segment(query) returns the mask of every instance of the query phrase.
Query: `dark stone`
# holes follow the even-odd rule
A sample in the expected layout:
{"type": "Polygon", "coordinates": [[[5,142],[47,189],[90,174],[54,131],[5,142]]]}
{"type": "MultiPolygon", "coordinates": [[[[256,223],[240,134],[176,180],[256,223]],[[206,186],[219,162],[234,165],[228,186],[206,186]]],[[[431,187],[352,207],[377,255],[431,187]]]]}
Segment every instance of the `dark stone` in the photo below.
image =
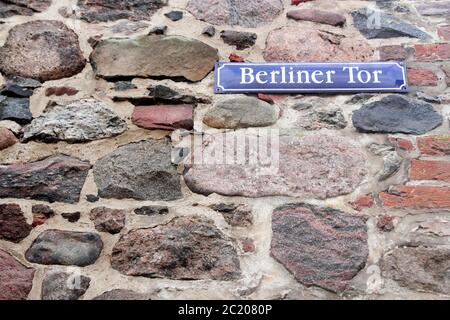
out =
{"type": "Polygon", "coordinates": [[[208,26],[203,29],[202,34],[210,37],[214,37],[216,33],[216,30],[214,26],[208,26]]]}
{"type": "Polygon", "coordinates": [[[345,102],[346,104],[350,104],[352,105],[356,104],[363,103],[371,99],[374,95],[365,93],[360,93],[362,94],[357,94],[345,102]]]}
{"type": "Polygon", "coordinates": [[[272,225],[273,235],[271,247],[271,255],[288,269],[298,281],[308,287],[315,286],[334,292],[342,292],[346,290],[351,281],[365,265],[368,257],[368,251],[366,218],[359,216],[352,216],[338,210],[306,204],[289,204],[278,208],[273,212],[272,225]]]}
{"type": "Polygon", "coordinates": [[[28,236],[32,230],[32,226],[28,224],[23,212],[18,204],[0,204],[0,239],[18,243],[28,236]]]}
{"type": "Polygon", "coordinates": [[[366,8],[363,8],[356,11],[352,12],[355,27],[368,39],[382,39],[400,37],[405,37],[418,38],[424,40],[430,39],[430,35],[419,29],[413,25],[400,20],[394,16],[366,8]]]}
{"type": "Polygon", "coordinates": [[[62,213],[62,217],[72,223],[73,223],[77,222],[80,218],[81,217],[81,213],[79,212],[70,212],[66,213],[62,213]]]}
{"type": "Polygon", "coordinates": [[[45,94],[47,97],[50,96],[64,96],[62,95],[72,96],[76,95],[79,91],[79,90],[73,87],[66,86],[62,86],[60,87],[52,87],[48,88],[45,90],[45,94]]]}
{"type": "Polygon", "coordinates": [[[33,263],[48,265],[53,265],[78,266],[82,267],[93,264],[98,258],[103,248],[103,242],[98,234],[87,232],[77,232],[57,230],[46,230],[37,237],[25,254],[26,259],[33,263]]]}
{"type": "Polygon", "coordinates": [[[55,214],[54,210],[52,209],[48,206],[38,204],[40,205],[34,205],[32,206],[33,220],[33,226],[36,226],[44,224],[48,219],[52,218],[55,214]]]}
{"type": "Polygon", "coordinates": [[[99,197],[95,195],[90,194],[86,196],[86,200],[91,203],[95,203],[95,202],[99,201],[99,197]]]}
{"type": "Polygon", "coordinates": [[[130,290],[119,289],[115,289],[110,291],[105,292],[98,296],[93,299],[94,300],[121,300],[119,301],[128,300],[150,300],[143,294],[138,293],[130,290]]]}
{"type": "Polygon", "coordinates": [[[149,31],[148,35],[165,35],[167,31],[168,27],[166,26],[156,26],[149,31]]]}
{"type": "Polygon", "coordinates": [[[166,224],[147,229],[136,229],[121,238],[112,251],[111,262],[112,267],[125,275],[134,276],[143,276],[153,278],[167,278],[177,280],[200,280],[204,279],[221,280],[235,280],[239,278],[240,274],[239,260],[235,249],[228,238],[218,229],[214,226],[213,221],[204,218],[192,217],[179,217],[166,224]]]}
{"type": "Polygon", "coordinates": [[[169,213],[169,208],[166,206],[160,206],[155,205],[151,206],[145,206],[134,210],[135,214],[140,215],[152,216],[157,215],[164,215],[169,213]]]}
{"type": "Polygon", "coordinates": [[[27,98],[33,95],[34,89],[39,88],[42,84],[38,81],[33,79],[29,79],[17,76],[14,76],[7,80],[6,85],[0,91],[1,95],[8,96],[12,97],[27,98]]]}
{"type": "Polygon", "coordinates": [[[398,95],[390,95],[378,101],[364,105],[362,108],[353,113],[353,124],[360,132],[377,133],[400,133],[421,135],[438,127],[444,122],[442,117],[430,104],[415,100],[408,100],[398,95]]]}
{"type": "Polygon", "coordinates": [[[253,218],[251,209],[247,205],[242,205],[219,203],[221,204],[215,204],[211,206],[211,209],[222,214],[226,222],[230,225],[234,227],[247,227],[253,225],[253,218]]]}
{"type": "Polygon", "coordinates": [[[75,158],[64,155],[55,155],[45,159],[34,162],[22,164],[0,165],[0,198],[26,198],[51,202],[58,202],[75,203],[79,201],[81,190],[83,186],[89,170],[91,167],[89,163],[75,158]]]}
{"type": "Polygon", "coordinates": [[[124,210],[113,209],[102,207],[91,210],[90,215],[90,219],[94,222],[96,230],[103,232],[107,232],[112,234],[116,234],[120,232],[124,228],[125,224],[126,211],[124,210]]]}
{"type": "Polygon", "coordinates": [[[114,90],[119,91],[125,91],[138,88],[130,81],[119,81],[114,84],[114,90]]]}
{"type": "Polygon", "coordinates": [[[8,97],[0,95],[0,120],[11,120],[23,125],[23,124],[27,124],[31,122],[33,118],[32,114],[30,111],[29,98],[24,98],[8,97]]]}
{"type": "Polygon", "coordinates": [[[175,104],[193,104],[195,105],[199,103],[208,103],[212,102],[209,99],[201,98],[186,94],[175,90],[167,86],[163,85],[155,85],[150,87],[149,88],[149,96],[154,99],[154,104],[164,104],[168,103],[175,104]]]}
{"type": "Polygon", "coordinates": [[[172,12],[165,13],[164,16],[165,16],[171,20],[175,22],[175,21],[179,21],[179,20],[183,19],[183,12],[181,11],[170,11],[172,12]]]}
{"type": "Polygon", "coordinates": [[[0,18],[7,18],[16,15],[30,16],[36,13],[42,12],[46,10],[50,6],[52,2],[51,0],[0,0],[0,18]]]}
{"type": "Polygon", "coordinates": [[[241,32],[232,30],[228,30],[226,31],[222,31],[221,33],[221,37],[224,42],[229,45],[234,46],[235,46],[237,50],[243,50],[247,48],[249,48],[255,45],[257,38],[257,34],[255,33],[245,32],[241,32]]]}
{"type": "Polygon", "coordinates": [[[0,249],[0,301],[5,300],[23,300],[27,299],[28,295],[32,288],[35,270],[31,268],[27,268],[7,252],[0,249]]]}
{"type": "Polygon", "coordinates": [[[77,274],[76,273],[72,274],[61,272],[54,272],[47,275],[46,276],[43,281],[42,286],[41,296],[42,300],[78,300],[82,296],[83,296],[89,287],[91,279],[89,277],[77,274]]]}

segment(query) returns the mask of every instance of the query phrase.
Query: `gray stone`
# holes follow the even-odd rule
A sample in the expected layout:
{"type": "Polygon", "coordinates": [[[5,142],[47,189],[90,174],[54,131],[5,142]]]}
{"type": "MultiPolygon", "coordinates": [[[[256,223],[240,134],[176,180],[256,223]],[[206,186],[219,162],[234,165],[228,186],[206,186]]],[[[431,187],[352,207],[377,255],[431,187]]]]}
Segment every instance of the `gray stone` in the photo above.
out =
{"type": "Polygon", "coordinates": [[[114,90],[119,91],[125,91],[135,89],[137,89],[137,86],[135,85],[130,81],[119,81],[114,84],[114,90]]]}
{"type": "Polygon", "coordinates": [[[48,274],[47,274],[43,281],[42,286],[41,296],[42,300],[78,300],[82,296],[83,296],[89,287],[91,279],[88,277],[74,273],[73,274],[62,272],[53,272],[48,274]]]}
{"type": "Polygon", "coordinates": [[[148,35],[165,35],[167,31],[168,27],[164,25],[162,26],[157,26],[153,28],[149,31],[148,35]]]}
{"type": "Polygon", "coordinates": [[[140,21],[136,22],[130,21],[125,20],[118,23],[111,28],[112,33],[123,33],[126,35],[130,35],[148,27],[148,24],[140,21]]]}
{"type": "Polygon", "coordinates": [[[428,16],[438,16],[447,17],[450,13],[450,1],[427,1],[416,5],[416,7],[418,11],[421,15],[428,16]]]}
{"type": "Polygon", "coordinates": [[[150,299],[146,297],[146,295],[135,292],[131,290],[117,289],[116,289],[109,291],[105,292],[98,296],[93,299],[94,300],[105,300],[103,301],[112,300],[121,300],[119,301],[128,300],[150,300],[150,299]]]}
{"type": "Polygon", "coordinates": [[[168,201],[182,198],[180,178],[175,167],[171,162],[171,146],[168,140],[156,140],[150,139],[143,141],[130,144],[120,147],[110,154],[97,161],[94,167],[94,175],[95,181],[99,190],[99,196],[103,198],[114,198],[121,199],[130,198],[140,200],[149,200],[156,201],[161,200],[168,201]]]}
{"type": "Polygon", "coordinates": [[[66,104],[50,103],[46,108],[41,116],[34,119],[30,125],[25,128],[24,133],[23,141],[38,140],[48,142],[65,141],[71,143],[76,143],[97,140],[112,137],[121,134],[127,130],[126,122],[123,120],[104,103],[100,101],[92,99],[88,99],[70,102],[66,104]]]}
{"type": "Polygon", "coordinates": [[[0,120],[11,120],[21,124],[26,124],[31,122],[33,118],[30,108],[29,100],[28,98],[24,98],[8,97],[0,95],[0,120]]]}
{"type": "Polygon", "coordinates": [[[221,39],[227,44],[233,46],[235,46],[237,50],[243,50],[251,47],[255,45],[257,38],[257,34],[255,33],[247,32],[243,32],[231,30],[221,31],[221,39]]]}
{"type": "Polygon", "coordinates": [[[331,109],[301,111],[300,117],[297,121],[298,126],[303,129],[308,130],[319,130],[324,128],[331,129],[344,129],[348,123],[343,114],[342,109],[331,108],[331,109]]]}
{"type": "Polygon", "coordinates": [[[375,11],[367,8],[363,8],[356,11],[352,12],[355,27],[368,39],[382,39],[400,37],[405,37],[418,38],[424,40],[430,39],[430,35],[411,24],[404,22],[393,16],[379,11],[375,11]]]}
{"type": "Polygon", "coordinates": [[[183,17],[183,12],[181,11],[171,11],[169,12],[164,14],[164,16],[165,16],[172,21],[176,22],[177,21],[181,20],[183,17]]]}
{"type": "Polygon", "coordinates": [[[6,85],[0,90],[0,94],[6,96],[14,97],[25,98],[32,96],[35,89],[41,86],[40,82],[32,79],[28,79],[16,76],[13,77],[7,80],[6,85]]]}
{"type": "Polygon", "coordinates": [[[237,97],[233,98],[228,98],[217,103],[213,108],[208,111],[204,117],[203,122],[209,126],[215,128],[225,128],[232,129],[254,127],[261,127],[273,125],[277,122],[278,116],[276,108],[272,105],[259,99],[252,97],[237,97]]]}
{"type": "Polygon", "coordinates": [[[155,205],[151,206],[145,206],[134,210],[135,214],[140,215],[152,216],[157,215],[164,215],[169,213],[169,208],[166,206],[160,206],[155,205]]]}
{"type": "Polygon", "coordinates": [[[83,267],[93,264],[98,258],[103,248],[103,243],[99,235],[95,233],[85,232],[79,232],[56,230],[46,230],[37,237],[25,254],[26,259],[33,263],[48,265],[78,266],[83,267]]]}
{"type": "Polygon", "coordinates": [[[433,105],[415,100],[408,100],[398,95],[390,95],[378,101],[364,105],[362,108],[353,113],[353,126],[362,132],[375,133],[400,133],[420,135],[430,131],[440,126],[443,122],[442,116],[434,110],[433,105]]]}
{"type": "Polygon", "coordinates": [[[51,0],[0,0],[0,18],[7,18],[15,15],[19,15],[30,16],[36,13],[42,12],[46,10],[50,6],[52,2],[51,0]]]}
{"type": "Polygon", "coordinates": [[[90,215],[90,219],[94,222],[96,230],[102,232],[107,232],[112,234],[116,234],[120,232],[125,226],[126,212],[125,210],[113,209],[103,207],[99,207],[91,210],[90,215]]]}
{"type": "Polygon", "coordinates": [[[203,34],[210,37],[214,37],[216,33],[216,30],[214,26],[208,26],[203,29],[202,34],[203,34]]]}

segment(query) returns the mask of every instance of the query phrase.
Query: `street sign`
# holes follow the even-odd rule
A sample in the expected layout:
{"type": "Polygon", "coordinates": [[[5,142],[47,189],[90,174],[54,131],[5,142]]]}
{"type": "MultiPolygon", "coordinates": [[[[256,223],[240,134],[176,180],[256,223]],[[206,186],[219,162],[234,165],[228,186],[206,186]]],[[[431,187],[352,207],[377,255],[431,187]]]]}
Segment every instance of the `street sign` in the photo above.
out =
{"type": "Polygon", "coordinates": [[[346,63],[243,63],[217,62],[215,70],[215,93],[320,93],[343,92],[349,93],[370,92],[396,92],[407,93],[408,89],[406,67],[403,62],[346,63]]]}

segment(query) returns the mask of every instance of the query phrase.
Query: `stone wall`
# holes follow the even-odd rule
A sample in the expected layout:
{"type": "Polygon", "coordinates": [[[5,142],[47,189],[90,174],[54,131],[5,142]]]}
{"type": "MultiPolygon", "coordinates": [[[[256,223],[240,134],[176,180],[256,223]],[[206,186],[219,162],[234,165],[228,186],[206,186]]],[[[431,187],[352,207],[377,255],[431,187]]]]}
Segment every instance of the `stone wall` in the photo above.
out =
{"type": "Polygon", "coordinates": [[[180,0],[108,1],[108,6],[92,0],[0,0],[0,299],[277,299],[443,299],[450,297],[450,89],[450,1],[218,0],[180,0]],[[214,95],[213,66],[217,60],[246,61],[407,61],[411,91],[408,95],[370,94],[346,95],[214,95]],[[263,135],[277,133],[269,145],[277,153],[276,164],[200,162],[195,156],[203,153],[215,160],[214,149],[224,141],[244,141],[244,160],[248,160],[263,135]],[[204,144],[192,144],[197,136],[204,144]]]}

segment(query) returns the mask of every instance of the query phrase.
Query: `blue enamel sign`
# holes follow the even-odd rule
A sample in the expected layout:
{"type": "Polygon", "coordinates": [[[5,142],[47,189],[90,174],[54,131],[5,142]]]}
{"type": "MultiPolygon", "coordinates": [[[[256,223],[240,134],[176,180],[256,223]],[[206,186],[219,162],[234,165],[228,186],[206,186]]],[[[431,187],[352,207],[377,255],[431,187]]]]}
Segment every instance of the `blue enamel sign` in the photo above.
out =
{"type": "Polygon", "coordinates": [[[402,62],[351,63],[239,63],[217,62],[215,72],[215,93],[222,93],[304,93],[313,92],[317,93],[334,92],[408,92],[406,65],[402,62]]]}

